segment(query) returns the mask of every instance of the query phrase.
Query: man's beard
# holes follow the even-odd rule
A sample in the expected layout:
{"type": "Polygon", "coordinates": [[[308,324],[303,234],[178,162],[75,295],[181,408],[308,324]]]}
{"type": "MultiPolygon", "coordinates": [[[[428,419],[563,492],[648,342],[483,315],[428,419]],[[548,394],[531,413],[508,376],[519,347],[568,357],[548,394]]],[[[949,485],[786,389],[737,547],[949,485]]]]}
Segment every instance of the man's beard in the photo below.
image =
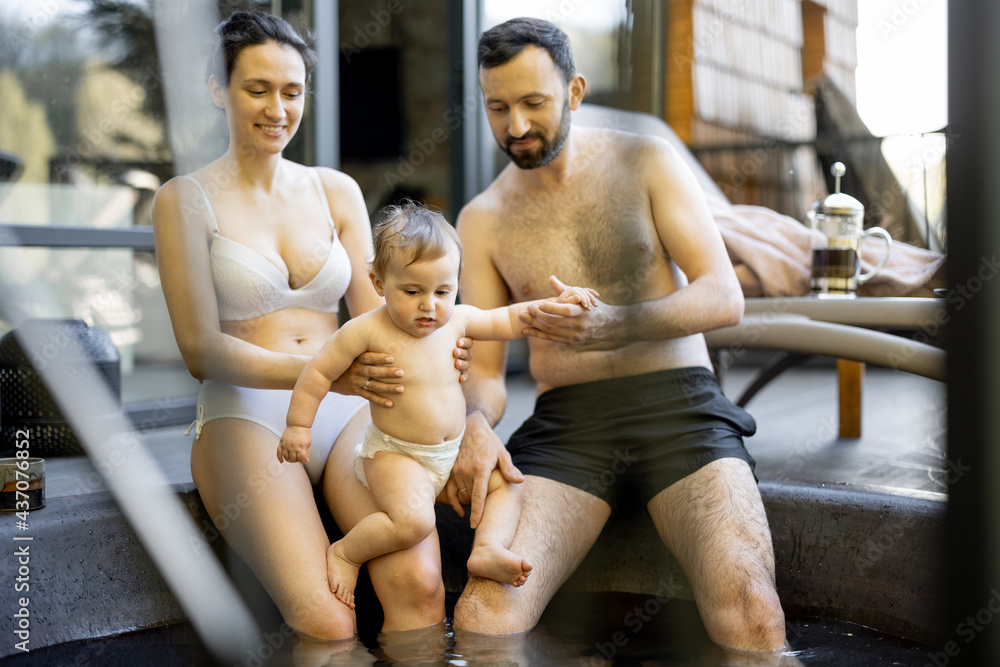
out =
{"type": "Polygon", "coordinates": [[[563,107],[556,136],[549,142],[542,133],[531,131],[516,139],[508,135],[501,147],[514,163],[518,167],[522,169],[533,169],[545,166],[554,160],[562,151],[568,136],[571,122],[571,117],[569,104],[567,99],[563,107]],[[538,149],[525,153],[515,154],[509,145],[515,141],[530,138],[537,138],[541,141],[541,145],[538,149]]]}

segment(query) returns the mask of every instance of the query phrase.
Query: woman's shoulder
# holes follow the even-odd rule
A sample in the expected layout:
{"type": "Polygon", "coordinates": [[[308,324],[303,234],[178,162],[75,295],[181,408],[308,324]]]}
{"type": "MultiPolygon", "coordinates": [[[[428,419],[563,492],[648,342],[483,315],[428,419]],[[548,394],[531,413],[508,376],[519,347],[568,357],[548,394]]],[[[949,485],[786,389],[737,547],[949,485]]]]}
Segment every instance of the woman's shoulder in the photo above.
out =
{"type": "Polygon", "coordinates": [[[153,198],[154,222],[156,218],[155,212],[182,206],[186,203],[202,207],[203,187],[195,175],[176,175],[162,184],[157,190],[153,198]]]}
{"type": "Polygon", "coordinates": [[[182,175],[176,175],[164,182],[157,190],[157,197],[161,194],[173,194],[191,188],[196,188],[199,183],[193,174],[184,174],[182,175]]]}
{"type": "Polygon", "coordinates": [[[317,174],[324,191],[333,218],[339,233],[343,232],[342,224],[369,226],[367,208],[361,188],[352,177],[340,171],[327,167],[307,167],[317,174]]]}
{"type": "Polygon", "coordinates": [[[223,190],[233,181],[238,170],[234,163],[228,163],[220,158],[189,173],[176,175],[163,183],[157,191],[156,198],[171,201],[181,198],[188,200],[198,200],[198,206],[202,205],[205,199],[213,197],[218,191],[223,190]]]}
{"type": "Polygon", "coordinates": [[[357,183],[352,177],[341,171],[328,167],[317,166],[315,167],[306,167],[306,169],[311,169],[317,174],[324,188],[328,193],[345,194],[352,194],[356,192],[360,192],[360,188],[357,183]]]}

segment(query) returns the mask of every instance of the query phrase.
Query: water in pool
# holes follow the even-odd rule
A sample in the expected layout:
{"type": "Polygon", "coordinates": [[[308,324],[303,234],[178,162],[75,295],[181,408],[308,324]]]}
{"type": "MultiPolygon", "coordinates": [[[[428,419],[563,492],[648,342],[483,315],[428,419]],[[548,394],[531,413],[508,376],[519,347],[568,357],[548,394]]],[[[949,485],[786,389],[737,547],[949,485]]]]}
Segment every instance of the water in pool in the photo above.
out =
{"type": "MultiPolygon", "coordinates": [[[[258,646],[247,650],[239,664],[245,667],[289,667],[301,665],[493,665],[668,666],[760,665],[724,653],[707,639],[693,603],[676,600],[661,605],[656,598],[639,594],[560,594],[553,601],[536,630],[521,635],[497,637],[472,636],[452,629],[447,622],[425,629],[401,633],[379,634],[380,614],[359,615],[360,639],[308,652],[277,623],[271,624],[258,646]]],[[[877,665],[923,666],[928,660],[929,647],[842,621],[804,617],[789,617],[786,627],[791,650],[777,664],[818,666],[877,665]]],[[[82,665],[154,667],[207,667],[215,665],[190,627],[183,625],[105,639],[65,644],[6,659],[3,666],[48,665],[82,665]]],[[[455,600],[449,597],[448,614],[455,600]]]]}

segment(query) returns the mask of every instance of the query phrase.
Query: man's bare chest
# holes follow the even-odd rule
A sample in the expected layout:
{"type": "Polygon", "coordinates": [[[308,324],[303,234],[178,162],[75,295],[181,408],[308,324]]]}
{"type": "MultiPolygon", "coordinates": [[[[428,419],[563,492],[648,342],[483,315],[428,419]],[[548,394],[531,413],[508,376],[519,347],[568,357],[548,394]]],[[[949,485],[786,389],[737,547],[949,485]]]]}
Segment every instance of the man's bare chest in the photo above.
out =
{"type": "Polygon", "coordinates": [[[613,192],[577,192],[574,197],[522,199],[512,202],[497,231],[494,262],[516,301],[554,296],[548,284],[549,275],[553,275],[568,284],[595,288],[613,302],[617,296],[624,296],[623,286],[643,279],[655,264],[666,262],[666,253],[656,233],[647,199],[637,191],[613,192]]]}

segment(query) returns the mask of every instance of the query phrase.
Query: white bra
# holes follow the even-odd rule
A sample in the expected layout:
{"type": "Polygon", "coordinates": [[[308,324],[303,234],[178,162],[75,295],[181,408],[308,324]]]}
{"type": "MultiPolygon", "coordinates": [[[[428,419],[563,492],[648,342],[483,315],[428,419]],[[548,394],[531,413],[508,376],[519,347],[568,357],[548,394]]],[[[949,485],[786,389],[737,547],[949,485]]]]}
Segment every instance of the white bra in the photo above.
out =
{"type": "Polygon", "coordinates": [[[332,232],[332,244],[324,265],[308,283],[294,289],[290,286],[278,267],[251,248],[220,235],[216,218],[204,188],[197,180],[190,176],[184,176],[194,182],[204,198],[214,236],[210,248],[211,269],[221,321],[246,321],[284,308],[304,308],[327,313],[335,313],[351,279],[351,269],[349,257],[338,239],[326,196],[318,175],[312,168],[309,173],[315,185],[332,232]]]}

